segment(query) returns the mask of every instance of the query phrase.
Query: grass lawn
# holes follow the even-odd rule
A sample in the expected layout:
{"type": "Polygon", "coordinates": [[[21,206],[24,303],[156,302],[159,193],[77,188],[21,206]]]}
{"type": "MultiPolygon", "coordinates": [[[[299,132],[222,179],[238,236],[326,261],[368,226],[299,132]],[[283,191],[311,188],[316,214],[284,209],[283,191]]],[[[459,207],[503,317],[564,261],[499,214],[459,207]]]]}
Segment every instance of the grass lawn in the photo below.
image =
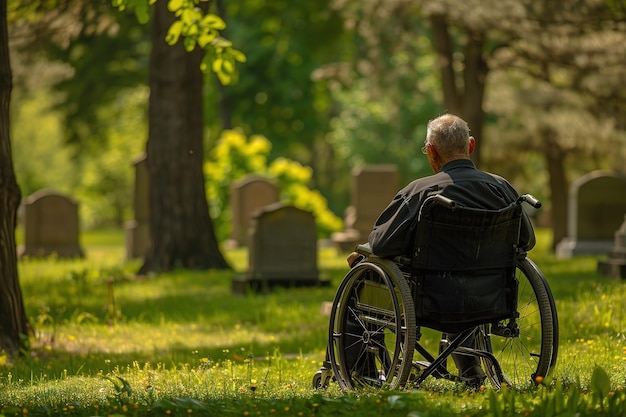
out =
{"type": "Polygon", "coordinates": [[[597,257],[557,260],[549,252],[549,233],[539,230],[537,247],[530,253],[548,279],[556,298],[561,332],[559,358],[553,380],[542,386],[513,391],[487,389],[472,393],[458,385],[429,379],[419,390],[390,392],[340,392],[334,384],[322,393],[311,389],[311,380],[324,358],[328,317],[321,315],[321,303],[332,300],[334,289],[347,270],[343,255],[330,248],[320,250],[319,268],[331,278],[331,287],[285,289],[262,295],[234,295],[231,290],[231,277],[247,268],[247,253],[242,249],[225,251],[234,271],[179,271],[142,279],[132,276],[140,263],[124,260],[124,238],[121,231],[88,232],[81,237],[88,256],[85,260],[32,259],[20,260],[20,280],[27,313],[34,330],[31,340],[32,350],[23,357],[12,361],[0,352],[0,416],[19,415],[314,415],[401,416],[472,415],[626,415],[626,355],[624,302],[626,294],[623,283],[596,275],[597,257]]]}

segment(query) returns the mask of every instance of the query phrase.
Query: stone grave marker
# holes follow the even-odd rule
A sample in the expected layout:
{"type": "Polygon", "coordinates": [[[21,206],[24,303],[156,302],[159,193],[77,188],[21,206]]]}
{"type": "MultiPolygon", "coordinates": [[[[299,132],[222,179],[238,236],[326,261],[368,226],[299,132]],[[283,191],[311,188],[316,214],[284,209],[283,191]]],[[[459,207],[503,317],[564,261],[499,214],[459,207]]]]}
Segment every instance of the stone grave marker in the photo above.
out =
{"type": "Polygon", "coordinates": [[[292,206],[275,203],[256,210],[253,215],[249,230],[249,258],[248,269],[246,273],[233,279],[233,291],[237,293],[244,293],[249,290],[261,291],[279,286],[285,287],[306,286],[312,286],[324,284],[320,279],[317,264],[317,236],[315,220],[312,213],[292,206]]]}
{"type": "Polygon", "coordinates": [[[24,206],[24,243],[18,250],[19,256],[43,257],[53,255],[64,258],[84,257],[84,252],[79,243],[79,227],[78,204],[69,197],[55,191],[43,188],[25,199],[24,206]]]}
{"type": "Polygon", "coordinates": [[[230,202],[232,213],[232,228],[230,246],[246,246],[248,243],[248,230],[251,218],[255,210],[279,201],[279,190],[277,186],[269,180],[259,176],[253,175],[249,175],[234,183],[231,188],[230,202]]]}
{"type": "Polygon", "coordinates": [[[566,258],[578,255],[592,255],[603,254],[610,250],[613,244],[615,230],[621,226],[626,208],[626,177],[605,171],[595,171],[585,175],[574,182],[570,189],[568,205],[568,236],[557,244],[556,251],[558,257],[566,258]]]}
{"type": "Polygon", "coordinates": [[[614,246],[608,254],[608,259],[599,261],[598,264],[598,273],[601,275],[617,278],[626,279],[626,213],[624,216],[624,221],[614,235],[614,246]]]}
{"type": "Polygon", "coordinates": [[[350,251],[358,244],[366,241],[378,217],[391,201],[399,189],[399,175],[395,166],[391,165],[371,165],[354,169],[352,173],[351,206],[347,209],[344,221],[345,227],[344,231],[333,234],[330,238],[341,251],[350,251]]]}
{"type": "Polygon", "coordinates": [[[142,258],[146,256],[151,244],[150,230],[149,221],[150,217],[149,196],[149,176],[146,155],[144,154],[134,160],[133,164],[135,172],[135,182],[133,192],[133,199],[134,219],[130,220],[125,223],[126,250],[127,259],[142,258]]]}

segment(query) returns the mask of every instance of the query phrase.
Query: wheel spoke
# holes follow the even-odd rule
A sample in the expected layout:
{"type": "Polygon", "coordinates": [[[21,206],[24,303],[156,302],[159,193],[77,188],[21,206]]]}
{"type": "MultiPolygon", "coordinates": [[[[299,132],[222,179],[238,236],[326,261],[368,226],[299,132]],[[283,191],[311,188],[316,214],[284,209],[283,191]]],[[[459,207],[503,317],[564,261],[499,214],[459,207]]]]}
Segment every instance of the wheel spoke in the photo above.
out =
{"type": "MultiPolygon", "coordinates": [[[[514,337],[507,337],[494,335],[482,336],[483,339],[488,338],[488,343],[481,344],[490,348],[501,366],[507,380],[516,385],[528,384],[537,375],[545,376],[554,365],[558,347],[558,324],[556,320],[554,302],[549,288],[539,269],[529,260],[525,259],[518,263],[517,272],[519,284],[518,289],[518,310],[520,317],[515,320],[520,333],[514,337]]],[[[492,372],[486,371],[492,382],[495,378],[492,372]]]]}
{"type": "Polygon", "coordinates": [[[331,367],[341,388],[348,389],[364,386],[393,388],[408,378],[415,341],[415,321],[411,294],[407,283],[395,264],[389,261],[380,260],[351,270],[341,283],[334,301],[330,323],[329,343],[331,347],[329,354],[331,367]]]}

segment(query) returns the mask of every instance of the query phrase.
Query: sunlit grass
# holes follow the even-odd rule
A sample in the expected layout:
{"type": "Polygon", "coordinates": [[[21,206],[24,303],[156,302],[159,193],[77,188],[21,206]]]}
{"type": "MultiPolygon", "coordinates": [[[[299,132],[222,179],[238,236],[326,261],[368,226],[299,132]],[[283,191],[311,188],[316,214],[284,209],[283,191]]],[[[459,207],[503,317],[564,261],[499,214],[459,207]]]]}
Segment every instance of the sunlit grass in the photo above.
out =
{"type": "MultiPolygon", "coordinates": [[[[419,410],[421,415],[455,415],[460,412],[477,416],[493,406],[489,392],[467,392],[461,385],[430,379],[416,392],[341,394],[335,384],[322,393],[311,389],[312,374],[322,365],[326,343],[328,318],[321,314],[322,303],[333,299],[334,290],[346,271],[345,255],[332,248],[320,247],[319,266],[332,283],[329,287],[283,289],[264,294],[235,295],[231,292],[232,277],[247,270],[247,253],[244,248],[224,252],[234,271],[177,271],[159,276],[140,279],[134,276],[140,262],[124,260],[123,233],[109,231],[85,234],[83,240],[88,255],[86,259],[20,260],[20,280],[28,316],[33,326],[32,353],[13,362],[0,353],[0,415],[31,414],[102,414],[171,413],[221,415],[334,415],[349,411],[362,415],[409,415],[409,410],[419,410]]],[[[593,403],[594,382],[591,377],[597,364],[607,372],[613,393],[626,384],[626,321],[624,309],[626,290],[622,282],[598,276],[595,256],[560,261],[549,253],[550,235],[539,229],[537,246],[530,254],[546,275],[556,298],[561,330],[559,360],[551,385],[521,393],[511,402],[535,404],[527,410],[540,410],[539,404],[556,397],[560,386],[573,398],[579,394],[585,409],[593,403]],[[581,394],[571,393],[572,387],[580,387],[581,394]]],[[[497,393],[498,399],[508,394],[497,393]]]]}

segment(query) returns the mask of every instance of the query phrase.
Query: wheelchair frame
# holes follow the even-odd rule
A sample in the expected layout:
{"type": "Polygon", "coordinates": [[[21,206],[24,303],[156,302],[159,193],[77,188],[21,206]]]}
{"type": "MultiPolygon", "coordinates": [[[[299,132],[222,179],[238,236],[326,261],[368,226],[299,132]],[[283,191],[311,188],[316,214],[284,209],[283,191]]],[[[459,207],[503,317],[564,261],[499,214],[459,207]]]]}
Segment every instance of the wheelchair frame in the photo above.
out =
{"type": "MultiPolygon", "coordinates": [[[[464,381],[459,374],[448,370],[447,361],[452,353],[479,357],[487,378],[495,388],[541,383],[550,373],[556,364],[558,349],[558,321],[555,302],[548,284],[540,269],[519,249],[515,255],[516,287],[515,311],[508,317],[476,323],[458,332],[455,340],[448,340],[445,332],[436,347],[428,346],[421,329],[432,327],[417,323],[415,305],[415,284],[407,267],[411,260],[399,258],[391,259],[378,258],[369,251],[369,247],[360,245],[356,250],[365,257],[362,261],[351,268],[338,287],[331,310],[326,358],[322,367],[313,377],[313,388],[325,388],[334,379],[344,391],[366,386],[381,389],[401,389],[407,386],[419,387],[429,376],[455,381],[464,381]],[[472,348],[460,345],[471,337],[474,341],[472,348]],[[412,360],[417,355],[420,360],[412,360]]],[[[541,204],[530,195],[522,195],[516,203],[520,205],[525,202],[537,207],[541,204]]],[[[452,210],[456,207],[454,202],[438,195],[435,202],[452,210]]]]}

